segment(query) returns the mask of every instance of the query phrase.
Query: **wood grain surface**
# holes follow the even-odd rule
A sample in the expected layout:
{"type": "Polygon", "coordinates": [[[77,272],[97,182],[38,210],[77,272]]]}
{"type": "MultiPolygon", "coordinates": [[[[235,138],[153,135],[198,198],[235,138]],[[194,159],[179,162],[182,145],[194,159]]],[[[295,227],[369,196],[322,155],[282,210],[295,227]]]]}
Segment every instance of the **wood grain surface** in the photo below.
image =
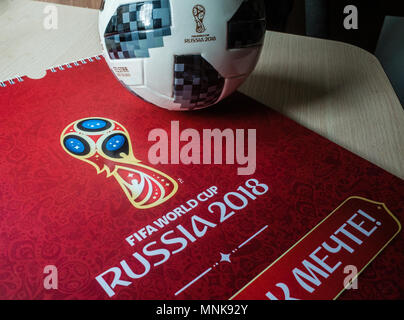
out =
{"type": "Polygon", "coordinates": [[[81,7],[88,8],[99,9],[101,4],[102,0],[35,0],[38,1],[47,2],[52,3],[66,5],[81,7]]]}
{"type": "MultiPolygon", "coordinates": [[[[378,60],[372,55],[356,47],[335,42],[278,33],[268,32],[260,61],[256,69],[240,90],[246,94],[279,111],[303,125],[377,165],[404,179],[404,112],[394,91],[378,60]]],[[[45,3],[25,0],[1,0],[0,5],[0,72],[0,81],[19,75],[28,75],[36,79],[44,76],[47,68],[102,53],[97,29],[98,11],[61,5],[55,5],[58,9],[58,28],[54,30],[45,30],[43,26],[45,3]]],[[[85,3],[95,4],[96,0],[85,3]]]]}

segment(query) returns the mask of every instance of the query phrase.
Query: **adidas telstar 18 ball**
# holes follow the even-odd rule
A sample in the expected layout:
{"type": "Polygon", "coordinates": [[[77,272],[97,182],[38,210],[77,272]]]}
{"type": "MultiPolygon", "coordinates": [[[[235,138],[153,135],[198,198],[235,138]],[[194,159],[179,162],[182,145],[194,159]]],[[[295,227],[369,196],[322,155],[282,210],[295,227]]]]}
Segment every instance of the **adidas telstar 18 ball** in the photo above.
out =
{"type": "Polygon", "coordinates": [[[262,0],[106,0],[101,7],[99,18],[99,30],[106,60],[111,70],[125,87],[139,97],[155,105],[172,110],[187,110],[205,108],[218,102],[236,90],[253,70],[258,60],[264,39],[265,31],[265,6],[262,0]]]}

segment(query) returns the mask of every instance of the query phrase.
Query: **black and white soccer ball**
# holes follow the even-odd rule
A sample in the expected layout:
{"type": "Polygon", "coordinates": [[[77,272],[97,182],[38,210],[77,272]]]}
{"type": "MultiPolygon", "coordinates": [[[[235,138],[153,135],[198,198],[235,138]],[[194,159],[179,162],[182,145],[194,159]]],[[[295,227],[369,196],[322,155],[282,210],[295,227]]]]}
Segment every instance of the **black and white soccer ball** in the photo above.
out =
{"type": "Polygon", "coordinates": [[[187,110],[205,108],[222,100],[236,90],[253,70],[259,58],[263,43],[266,29],[265,6],[262,0],[106,0],[101,7],[99,17],[99,30],[105,58],[111,70],[126,88],[144,100],[161,107],[172,110],[187,110]]]}

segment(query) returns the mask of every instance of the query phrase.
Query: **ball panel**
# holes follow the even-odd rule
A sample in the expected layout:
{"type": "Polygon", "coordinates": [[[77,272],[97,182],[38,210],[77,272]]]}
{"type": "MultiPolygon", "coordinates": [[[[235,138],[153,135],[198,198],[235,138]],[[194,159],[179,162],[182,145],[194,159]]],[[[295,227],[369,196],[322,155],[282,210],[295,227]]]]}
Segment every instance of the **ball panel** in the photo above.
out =
{"type": "Polygon", "coordinates": [[[126,4],[119,6],[110,20],[104,34],[106,48],[111,59],[145,58],[150,56],[149,49],[156,48],[164,46],[163,37],[171,35],[171,16],[169,0],[153,0],[126,4]]]}
{"type": "Polygon", "coordinates": [[[169,0],[151,0],[147,1],[137,2],[119,6],[109,22],[105,32],[105,37],[112,34],[138,31],[153,30],[171,26],[171,16],[169,0]]]}
{"type": "Polygon", "coordinates": [[[149,103],[158,106],[166,108],[164,109],[175,110],[181,110],[181,105],[176,103],[174,103],[173,99],[166,96],[162,95],[158,92],[147,87],[140,87],[128,86],[128,88],[134,95],[143,100],[149,103]]]}
{"type": "Polygon", "coordinates": [[[219,101],[224,99],[230,95],[238,89],[245,81],[248,76],[249,75],[245,75],[241,76],[229,79],[226,79],[225,84],[223,89],[222,94],[219,99],[221,99],[219,101]]]}
{"type": "MultiPolygon", "coordinates": [[[[111,71],[117,79],[127,85],[140,86],[144,85],[144,59],[134,59],[130,60],[122,59],[119,60],[107,60],[108,65],[111,71]]],[[[108,59],[108,57],[105,58],[108,59]]]]}
{"type": "Polygon", "coordinates": [[[235,14],[233,15],[232,20],[239,21],[244,21],[265,19],[266,15],[266,9],[265,5],[264,0],[243,0],[239,8],[235,14]]]}
{"type": "Polygon", "coordinates": [[[174,101],[180,104],[182,108],[190,109],[204,107],[212,104],[216,102],[220,96],[224,86],[224,78],[217,72],[213,66],[209,63],[200,55],[182,55],[180,56],[175,56],[174,73],[174,101]]]}
{"type": "Polygon", "coordinates": [[[241,5],[239,9],[228,23],[228,39],[227,48],[229,49],[246,48],[256,46],[261,46],[263,43],[266,30],[265,7],[263,0],[245,0],[241,5]]]}

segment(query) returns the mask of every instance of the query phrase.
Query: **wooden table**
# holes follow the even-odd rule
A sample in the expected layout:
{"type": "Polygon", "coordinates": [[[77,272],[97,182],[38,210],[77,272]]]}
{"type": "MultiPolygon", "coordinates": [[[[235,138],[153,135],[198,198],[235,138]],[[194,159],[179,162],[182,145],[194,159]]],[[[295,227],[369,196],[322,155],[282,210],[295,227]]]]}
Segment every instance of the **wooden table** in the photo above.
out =
{"type": "MultiPolygon", "coordinates": [[[[258,66],[247,82],[242,86],[241,91],[288,116],[305,126],[392,173],[404,179],[404,112],[392,87],[378,60],[372,55],[358,48],[346,44],[278,33],[268,32],[264,49],[258,66]]],[[[5,80],[20,75],[27,75],[34,78],[39,78],[45,75],[45,69],[83,58],[101,54],[97,25],[98,14],[97,10],[58,5],[58,30],[45,30],[43,26],[44,9],[49,3],[36,2],[25,0],[1,0],[0,5],[0,80],[5,80]]]]}

